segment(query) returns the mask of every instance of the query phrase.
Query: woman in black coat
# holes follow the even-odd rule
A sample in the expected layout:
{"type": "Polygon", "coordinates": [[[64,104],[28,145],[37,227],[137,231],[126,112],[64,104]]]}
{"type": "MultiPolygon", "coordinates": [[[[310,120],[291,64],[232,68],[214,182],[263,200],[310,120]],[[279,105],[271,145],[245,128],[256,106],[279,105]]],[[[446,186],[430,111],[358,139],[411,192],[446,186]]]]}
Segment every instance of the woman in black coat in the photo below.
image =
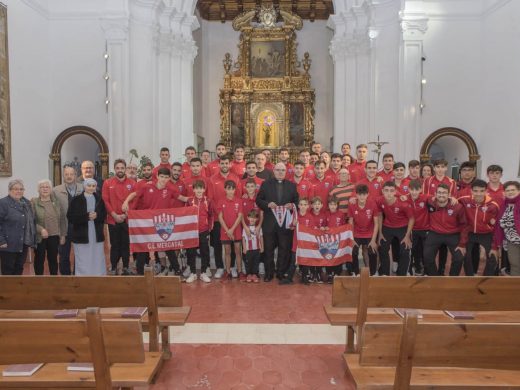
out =
{"type": "Polygon", "coordinates": [[[97,182],[93,179],[85,179],[84,184],[84,193],[77,196],[72,199],[68,210],[67,217],[69,222],[72,226],[71,240],[73,244],[75,257],[75,275],[82,276],[90,275],[97,276],[106,274],[106,267],[104,249],[104,224],[106,216],[106,210],[102,197],[96,192],[97,182]]]}
{"type": "Polygon", "coordinates": [[[24,197],[24,183],[20,180],[12,180],[8,185],[8,195],[0,200],[0,259],[2,275],[22,275],[23,269],[28,248],[35,246],[36,238],[36,230],[33,211],[29,200],[24,197]]]}

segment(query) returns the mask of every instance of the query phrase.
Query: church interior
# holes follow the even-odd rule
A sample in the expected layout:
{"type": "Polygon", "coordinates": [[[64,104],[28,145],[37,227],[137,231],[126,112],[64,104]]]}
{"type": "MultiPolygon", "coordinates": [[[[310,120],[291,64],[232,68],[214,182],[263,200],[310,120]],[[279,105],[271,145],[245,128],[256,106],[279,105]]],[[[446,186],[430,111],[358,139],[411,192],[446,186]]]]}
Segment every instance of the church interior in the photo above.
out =
{"type": "MultiPolygon", "coordinates": [[[[396,162],[447,160],[447,175],[457,181],[462,162],[475,163],[476,178],[486,179],[486,168],[495,164],[503,168],[503,182],[520,181],[520,112],[517,93],[520,89],[520,0],[0,0],[0,195],[6,196],[14,179],[24,180],[26,198],[37,196],[42,179],[61,185],[65,166],[74,168],[79,177],[83,160],[93,161],[96,180],[112,178],[118,158],[141,166],[147,159],[157,166],[163,146],[169,148],[172,162],[186,163],[186,148],[193,145],[199,157],[205,149],[216,160],[216,144],[223,143],[229,151],[242,147],[248,160],[269,149],[274,165],[282,148],[287,148],[293,165],[303,151],[318,143],[330,154],[340,153],[347,142],[355,159],[356,145],[368,145],[368,158],[381,164],[384,153],[392,153],[396,162]]],[[[0,387],[153,389],[372,389],[447,388],[484,389],[520,387],[520,307],[515,301],[520,278],[484,276],[485,259],[481,255],[479,276],[434,278],[414,276],[369,279],[367,272],[335,279],[333,284],[281,286],[277,283],[239,284],[199,283],[160,287],[159,278],[146,273],[132,286],[123,283],[112,291],[119,306],[145,306],[149,312],[137,331],[121,324],[119,311],[112,311],[108,298],[87,300],[102,311],[80,310],[87,323],[76,331],[87,338],[103,337],[100,324],[106,319],[113,330],[105,335],[108,352],[101,353],[86,342],[78,346],[77,357],[94,360],[94,369],[82,385],[75,382],[81,374],[64,379],[58,373],[58,356],[71,357],[56,348],[55,360],[49,362],[49,377],[29,386],[0,376],[0,387]],[[120,295],[128,287],[131,298],[148,294],[148,300],[130,305],[120,295]],[[144,345],[130,338],[143,326],[144,345]],[[399,317],[394,311],[400,307],[413,309],[399,317]],[[448,309],[462,317],[447,319],[448,309]],[[147,379],[134,379],[146,371],[147,379]],[[129,333],[117,342],[117,334],[129,333]]],[[[38,299],[28,298],[34,286],[22,283],[26,295],[11,294],[0,276],[0,368],[11,363],[4,347],[34,352],[41,360],[45,349],[36,338],[17,344],[2,334],[2,321],[14,321],[13,309],[29,311],[33,321],[41,321],[40,335],[53,335],[51,321],[38,307],[38,299]]],[[[80,299],[72,298],[49,307],[54,310],[76,308],[80,299]]],[[[31,261],[26,261],[23,274],[33,274],[31,261]]],[[[58,296],[69,284],[52,286],[58,296]]],[[[107,238],[103,247],[108,259],[110,250],[107,238]]],[[[15,363],[34,363],[29,358],[15,363]]]]}

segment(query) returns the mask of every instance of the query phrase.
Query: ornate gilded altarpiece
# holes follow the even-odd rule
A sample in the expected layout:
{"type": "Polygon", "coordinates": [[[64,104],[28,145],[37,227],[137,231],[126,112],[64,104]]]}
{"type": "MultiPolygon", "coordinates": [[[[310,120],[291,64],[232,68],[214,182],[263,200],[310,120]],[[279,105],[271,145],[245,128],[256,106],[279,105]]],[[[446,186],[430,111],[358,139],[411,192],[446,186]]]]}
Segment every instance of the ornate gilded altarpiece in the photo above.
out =
{"type": "Polygon", "coordinates": [[[302,18],[285,10],[276,10],[271,6],[245,12],[236,17],[233,22],[233,29],[240,31],[239,54],[237,60],[233,61],[230,54],[226,53],[223,63],[225,72],[224,81],[224,88],[220,90],[221,140],[228,146],[244,145],[247,152],[268,148],[277,149],[283,146],[289,147],[295,153],[310,145],[314,138],[314,117],[315,91],[311,87],[309,71],[311,64],[309,53],[305,53],[302,60],[298,60],[296,30],[300,30],[303,25],[302,18]]]}

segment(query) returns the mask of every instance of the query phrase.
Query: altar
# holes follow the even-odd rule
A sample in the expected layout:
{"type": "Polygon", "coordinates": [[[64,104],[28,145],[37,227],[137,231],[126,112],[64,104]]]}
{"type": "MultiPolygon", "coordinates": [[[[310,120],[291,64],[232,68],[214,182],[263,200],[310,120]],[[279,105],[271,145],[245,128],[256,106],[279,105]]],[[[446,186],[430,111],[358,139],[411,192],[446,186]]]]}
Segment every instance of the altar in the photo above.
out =
{"type": "Polygon", "coordinates": [[[310,53],[305,53],[302,60],[298,59],[296,30],[300,30],[303,25],[301,18],[291,12],[269,6],[256,10],[251,10],[238,15],[233,22],[233,29],[240,31],[239,52],[237,60],[232,60],[231,55],[226,52],[223,64],[225,72],[224,87],[220,91],[221,141],[231,148],[243,144],[248,154],[260,149],[278,149],[282,147],[289,147],[291,156],[296,156],[302,148],[309,147],[314,139],[314,117],[315,91],[311,87],[309,70],[311,66],[310,53]]]}

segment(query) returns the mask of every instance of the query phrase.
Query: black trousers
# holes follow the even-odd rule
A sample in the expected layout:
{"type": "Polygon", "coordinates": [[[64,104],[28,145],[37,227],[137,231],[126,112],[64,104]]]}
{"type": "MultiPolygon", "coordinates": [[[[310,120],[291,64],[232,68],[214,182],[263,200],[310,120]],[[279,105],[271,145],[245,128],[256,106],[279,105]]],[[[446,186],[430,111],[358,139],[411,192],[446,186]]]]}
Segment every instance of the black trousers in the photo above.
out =
{"type": "Polygon", "coordinates": [[[120,258],[122,258],[124,268],[128,268],[129,265],[130,251],[129,235],[128,226],[127,222],[121,222],[123,223],[109,224],[108,225],[111,249],[110,247],[110,258],[112,270],[116,269],[120,258]]]}
{"type": "Polygon", "coordinates": [[[24,245],[22,252],[10,252],[0,251],[0,267],[2,275],[23,275],[23,269],[27,253],[28,247],[24,245]]]}
{"type": "Polygon", "coordinates": [[[406,276],[407,274],[410,262],[410,250],[406,248],[402,241],[406,235],[407,227],[392,228],[384,226],[382,228],[382,233],[385,239],[381,243],[379,250],[381,265],[381,274],[386,275],[390,275],[390,258],[389,253],[392,242],[395,239],[399,241],[399,248],[398,263],[397,276],[406,276]]]}
{"type": "MultiPolygon", "coordinates": [[[[180,266],[178,261],[177,252],[178,251],[171,250],[170,251],[166,251],[165,253],[170,263],[170,270],[178,271],[180,270],[180,266]]],[[[195,268],[192,272],[196,271],[195,268]]]]}
{"type": "Polygon", "coordinates": [[[275,272],[274,252],[276,247],[278,247],[277,261],[276,264],[276,272],[279,278],[283,278],[283,275],[288,272],[289,266],[289,252],[292,246],[293,231],[289,230],[275,228],[273,232],[264,233],[264,250],[265,254],[264,258],[265,266],[265,273],[266,277],[273,277],[275,272]]]}
{"type": "Polygon", "coordinates": [[[69,223],[68,226],[67,237],[66,235],[65,243],[59,247],[59,271],[61,275],[71,275],[72,271],[71,270],[70,256],[71,250],[71,242],[70,238],[72,233],[72,224],[69,223]]]}
{"type": "MultiPolygon", "coordinates": [[[[357,245],[353,247],[352,254],[352,263],[347,263],[347,269],[351,272],[358,274],[360,273],[359,262],[359,252],[362,247],[367,246],[368,260],[370,275],[374,275],[377,271],[377,253],[372,250],[368,245],[372,239],[368,238],[354,238],[357,245]]],[[[364,259],[366,265],[367,259],[364,259]]]]}
{"type": "MultiPolygon", "coordinates": [[[[210,260],[209,239],[209,230],[204,232],[199,232],[199,248],[201,259],[201,272],[205,272],[207,267],[209,267],[210,260]]],[[[189,266],[192,273],[196,273],[196,260],[197,248],[188,248],[187,251],[187,261],[189,266]]]]}
{"type": "Polygon", "coordinates": [[[439,273],[440,275],[444,275],[447,261],[447,256],[448,250],[447,246],[443,244],[439,249],[438,251],[439,269],[439,273]]]}
{"type": "Polygon", "coordinates": [[[249,275],[258,275],[259,269],[260,250],[256,249],[258,250],[249,250],[247,251],[245,256],[246,264],[246,274],[249,275]]]}
{"type": "Polygon", "coordinates": [[[441,275],[435,263],[435,259],[438,251],[441,246],[444,245],[448,248],[452,256],[452,261],[449,276],[458,276],[462,268],[464,257],[460,251],[455,250],[459,243],[460,237],[460,233],[448,234],[442,234],[430,231],[425,241],[424,258],[424,263],[426,274],[430,276],[437,276],[441,275]]]}
{"type": "Polygon", "coordinates": [[[136,254],[135,252],[136,260],[136,270],[138,275],[144,275],[144,269],[145,265],[149,265],[150,258],[149,253],[149,252],[137,252],[136,254]]]}
{"type": "Polygon", "coordinates": [[[493,233],[483,234],[478,234],[470,232],[468,237],[468,241],[466,245],[466,255],[464,261],[464,269],[466,276],[474,276],[479,268],[474,268],[475,264],[474,259],[475,253],[480,261],[480,245],[485,249],[486,265],[484,271],[484,276],[495,276],[498,266],[497,260],[495,256],[489,256],[491,249],[493,238],[493,233]]]}
{"type": "Polygon", "coordinates": [[[57,234],[49,237],[47,239],[43,239],[37,246],[35,250],[34,266],[34,270],[36,275],[44,275],[44,266],[46,255],[47,257],[49,271],[50,275],[58,275],[58,254],[60,243],[60,238],[57,234]]]}
{"type": "Polygon", "coordinates": [[[412,230],[412,240],[411,261],[410,272],[412,275],[412,265],[416,271],[423,271],[424,267],[423,254],[424,256],[424,245],[429,231],[423,230],[412,230]]]}

